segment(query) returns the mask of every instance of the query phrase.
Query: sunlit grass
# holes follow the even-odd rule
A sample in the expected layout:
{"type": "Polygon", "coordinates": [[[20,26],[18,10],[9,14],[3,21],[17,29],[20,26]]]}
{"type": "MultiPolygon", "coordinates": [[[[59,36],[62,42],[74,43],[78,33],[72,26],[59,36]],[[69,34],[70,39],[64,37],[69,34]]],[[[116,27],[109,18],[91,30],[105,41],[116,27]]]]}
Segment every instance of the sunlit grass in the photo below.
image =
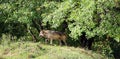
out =
{"type": "Polygon", "coordinates": [[[1,51],[0,55],[0,59],[32,59],[30,58],[35,59],[105,59],[105,57],[99,54],[97,54],[91,51],[87,51],[83,49],[79,48],[70,47],[64,46],[54,46],[43,44],[39,43],[41,42],[36,43],[30,42],[16,42],[8,44],[5,45],[1,44],[0,47],[0,53],[1,51]]]}

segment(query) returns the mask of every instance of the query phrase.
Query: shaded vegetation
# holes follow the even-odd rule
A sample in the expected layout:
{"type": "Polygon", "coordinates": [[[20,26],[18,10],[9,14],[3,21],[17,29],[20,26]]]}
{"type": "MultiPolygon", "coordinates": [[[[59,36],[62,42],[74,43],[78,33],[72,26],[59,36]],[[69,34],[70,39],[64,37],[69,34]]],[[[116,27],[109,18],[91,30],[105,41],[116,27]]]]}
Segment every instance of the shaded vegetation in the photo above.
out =
{"type": "MultiPolygon", "coordinates": [[[[97,52],[98,51],[107,56],[111,58],[113,57],[116,58],[120,58],[120,34],[120,0],[35,0],[1,0],[0,3],[0,42],[1,42],[5,41],[2,39],[6,39],[5,43],[8,39],[10,39],[9,42],[14,41],[14,42],[21,41],[27,41],[40,42],[44,42],[44,39],[38,36],[39,32],[43,29],[46,29],[59,31],[67,33],[68,37],[67,44],[70,46],[81,47],[91,49],[97,52]],[[81,33],[85,32],[86,34],[84,35],[81,33]],[[4,38],[7,37],[9,37],[8,38],[4,38]]],[[[30,56],[33,57],[34,59],[34,56],[30,56]]]]}

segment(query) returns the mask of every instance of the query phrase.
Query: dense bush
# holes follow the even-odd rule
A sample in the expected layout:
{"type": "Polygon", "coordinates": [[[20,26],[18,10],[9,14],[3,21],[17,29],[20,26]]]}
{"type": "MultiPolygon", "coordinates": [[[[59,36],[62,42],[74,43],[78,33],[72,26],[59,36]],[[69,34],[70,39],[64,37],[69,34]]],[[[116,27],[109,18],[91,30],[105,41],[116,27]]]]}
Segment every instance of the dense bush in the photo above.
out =
{"type": "MultiPolygon", "coordinates": [[[[117,53],[115,52],[116,47],[114,47],[115,44],[119,44],[116,46],[119,47],[120,47],[119,43],[120,39],[120,1],[118,0],[36,0],[38,1],[32,0],[29,1],[25,0],[4,0],[0,1],[0,28],[0,35],[2,38],[2,34],[11,34],[12,36],[16,36],[18,39],[22,37],[27,37],[27,40],[31,40],[30,37],[31,36],[34,41],[39,41],[39,39],[38,35],[40,30],[43,29],[48,29],[62,31],[62,27],[67,27],[64,29],[71,39],[69,44],[72,44],[73,41],[75,42],[81,38],[78,37],[82,35],[82,31],[86,33],[86,38],[89,39],[93,37],[95,37],[94,43],[96,43],[93,45],[94,49],[92,50],[96,50],[99,49],[99,48],[96,47],[100,47],[100,50],[101,51],[103,51],[103,54],[108,54],[117,53]],[[65,21],[67,24],[67,26],[61,26],[65,21]],[[117,42],[113,43],[111,43],[111,40],[115,41],[117,42]],[[102,47],[101,47],[98,45],[102,45],[102,47]],[[111,47],[110,45],[114,44],[111,47]],[[108,51],[105,51],[106,50],[108,51]]],[[[76,44],[74,44],[72,45],[76,46],[76,44]]],[[[120,51],[117,47],[118,51],[120,51]]]]}

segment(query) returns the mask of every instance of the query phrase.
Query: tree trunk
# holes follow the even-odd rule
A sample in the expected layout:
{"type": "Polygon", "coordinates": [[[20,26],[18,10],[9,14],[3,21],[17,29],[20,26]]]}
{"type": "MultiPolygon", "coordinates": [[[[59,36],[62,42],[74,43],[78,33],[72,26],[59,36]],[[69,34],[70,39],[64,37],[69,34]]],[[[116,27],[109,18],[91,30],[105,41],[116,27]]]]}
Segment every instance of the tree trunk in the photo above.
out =
{"type": "Polygon", "coordinates": [[[29,31],[31,35],[34,42],[37,42],[37,38],[36,37],[30,29],[29,30],[29,31]]]}

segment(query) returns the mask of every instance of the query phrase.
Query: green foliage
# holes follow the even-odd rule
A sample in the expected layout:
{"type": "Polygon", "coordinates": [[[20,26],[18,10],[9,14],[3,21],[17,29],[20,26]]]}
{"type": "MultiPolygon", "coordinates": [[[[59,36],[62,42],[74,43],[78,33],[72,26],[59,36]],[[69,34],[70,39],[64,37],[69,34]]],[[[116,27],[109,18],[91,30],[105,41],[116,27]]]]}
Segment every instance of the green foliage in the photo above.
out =
{"type": "MultiPolygon", "coordinates": [[[[2,34],[9,34],[18,38],[21,40],[31,40],[30,33],[28,30],[34,31],[33,32],[33,33],[39,40],[38,34],[40,26],[40,20],[44,28],[46,26],[49,24],[50,29],[53,30],[57,30],[61,31],[60,26],[65,20],[68,24],[68,27],[66,31],[64,32],[69,32],[68,34],[70,38],[75,39],[70,41],[77,41],[79,36],[81,36],[83,31],[84,33],[85,31],[87,39],[94,37],[96,37],[96,35],[99,37],[100,41],[103,41],[107,38],[102,36],[108,36],[113,39],[111,40],[117,40],[115,41],[120,42],[120,13],[119,8],[120,5],[119,0],[35,0],[37,1],[33,0],[1,0],[0,3],[0,28],[0,37],[2,37],[2,34]],[[34,20],[35,22],[35,23],[33,22],[34,20]],[[22,37],[24,38],[21,38],[22,37]]],[[[107,50],[105,47],[100,47],[110,52],[111,54],[111,50],[110,46],[107,50]]],[[[106,45],[109,46],[110,42],[106,45]]],[[[98,46],[99,44],[100,43],[96,44],[98,46]]],[[[112,44],[114,44],[113,42],[112,44]]],[[[107,54],[106,52],[105,54],[107,54]]]]}
{"type": "MultiPolygon", "coordinates": [[[[88,38],[90,38],[96,36],[94,35],[99,35],[101,36],[107,34],[111,36],[109,37],[114,37],[116,41],[120,42],[118,41],[120,40],[119,27],[119,22],[120,24],[119,18],[120,14],[119,13],[115,11],[113,7],[117,6],[116,5],[116,3],[112,0],[96,0],[98,1],[91,0],[87,1],[83,0],[79,1],[78,0],[72,1],[73,0],[58,1],[52,0],[54,1],[43,1],[45,0],[38,1],[30,0],[32,1],[15,0],[13,1],[1,1],[0,8],[1,12],[0,14],[2,17],[0,18],[3,22],[7,23],[11,21],[20,22],[20,23],[24,23],[31,26],[33,24],[32,21],[33,19],[37,18],[41,18],[44,26],[48,22],[50,24],[50,28],[55,29],[59,27],[62,23],[64,20],[68,22],[68,27],[71,32],[69,35],[71,37],[75,39],[77,39],[81,34],[81,32],[86,32],[87,39],[88,38]],[[69,23],[69,21],[74,21],[73,23],[69,23]],[[97,26],[98,25],[100,26],[97,26]]],[[[27,28],[29,28],[28,26],[27,28]]]]}
{"type": "Polygon", "coordinates": [[[110,57],[113,57],[112,52],[113,52],[109,44],[110,44],[110,42],[104,41],[97,41],[99,42],[95,42],[93,46],[94,46],[94,50],[102,54],[106,55],[110,57]]]}
{"type": "Polygon", "coordinates": [[[46,6],[46,3],[45,6],[45,10],[47,10],[47,12],[43,13],[42,15],[44,24],[46,24],[46,22],[49,22],[51,26],[51,28],[55,28],[59,26],[65,19],[64,19],[66,15],[67,11],[69,8],[70,3],[66,2],[64,2],[60,4],[61,3],[52,2],[48,4],[50,6],[46,6]],[[55,4],[56,6],[54,6],[55,4]],[[54,3],[54,4],[53,5],[53,3],[54,3]],[[57,4],[58,5],[56,5],[56,4],[57,4]],[[51,7],[51,5],[52,5],[52,6],[51,7]],[[49,9],[50,10],[48,10],[48,9],[49,9]]]}
{"type": "Polygon", "coordinates": [[[92,21],[93,17],[94,16],[92,16],[95,9],[95,6],[94,1],[80,1],[82,2],[78,2],[78,6],[75,8],[73,8],[75,9],[71,11],[71,16],[70,14],[69,20],[72,21],[74,20],[75,22],[69,25],[69,28],[71,32],[71,35],[75,38],[76,38],[81,35],[81,32],[86,32],[87,34],[88,39],[89,37],[93,37],[94,34],[91,32],[91,30],[95,25],[96,24],[92,21]],[[74,36],[75,35],[77,36],[74,36]]]}

